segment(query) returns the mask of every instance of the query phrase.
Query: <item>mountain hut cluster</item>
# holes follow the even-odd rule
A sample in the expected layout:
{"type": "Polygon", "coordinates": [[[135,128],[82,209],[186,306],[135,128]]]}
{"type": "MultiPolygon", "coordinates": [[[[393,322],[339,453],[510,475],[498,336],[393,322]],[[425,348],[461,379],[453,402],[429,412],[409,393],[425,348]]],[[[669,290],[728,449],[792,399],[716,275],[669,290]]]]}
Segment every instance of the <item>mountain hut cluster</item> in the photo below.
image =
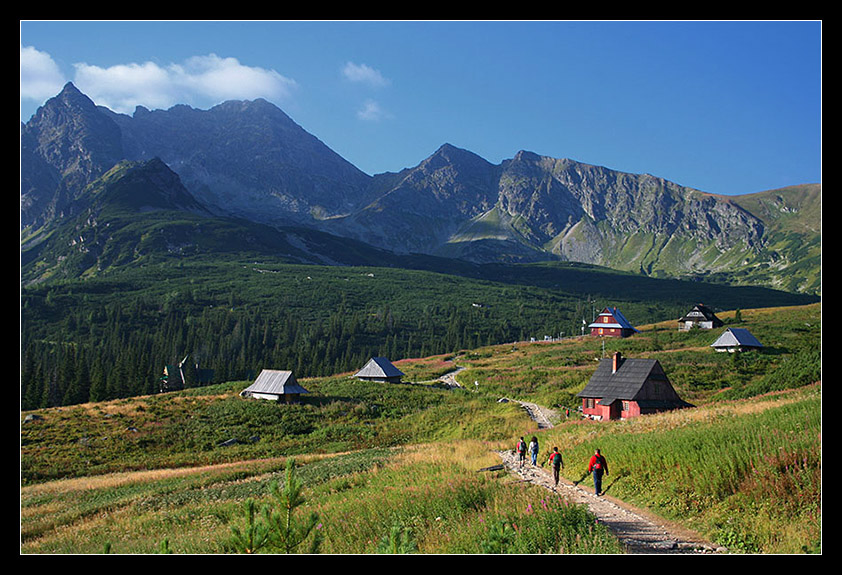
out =
{"type": "MultiPolygon", "coordinates": [[[[576,395],[581,401],[580,409],[584,417],[599,420],[624,419],[646,414],[685,408],[693,406],[681,399],[657,359],[627,358],[617,352],[611,357],[602,359],[585,388],[576,395]]],[[[301,395],[310,393],[297,382],[293,373],[287,370],[263,369],[251,385],[240,393],[241,397],[272,400],[282,403],[297,403],[301,395]]],[[[638,332],[617,307],[605,307],[588,327],[592,337],[629,337],[638,332]]],[[[402,383],[403,374],[387,357],[373,357],[353,376],[359,380],[388,383],[402,383]]],[[[710,345],[716,352],[736,352],[763,348],[762,344],[745,328],[728,328],[710,345]]],[[[725,325],[708,306],[699,303],[678,320],[680,332],[696,328],[709,330],[725,325]]]]}

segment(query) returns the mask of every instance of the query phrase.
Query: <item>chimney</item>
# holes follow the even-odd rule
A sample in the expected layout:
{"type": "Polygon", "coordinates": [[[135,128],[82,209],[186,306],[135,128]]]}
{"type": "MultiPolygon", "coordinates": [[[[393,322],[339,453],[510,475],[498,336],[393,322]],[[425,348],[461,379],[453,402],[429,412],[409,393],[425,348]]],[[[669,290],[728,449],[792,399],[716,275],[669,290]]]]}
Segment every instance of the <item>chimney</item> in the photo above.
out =
{"type": "Polygon", "coordinates": [[[620,352],[615,352],[613,356],[613,366],[612,373],[616,373],[618,369],[621,362],[621,356],[620,352]]]}

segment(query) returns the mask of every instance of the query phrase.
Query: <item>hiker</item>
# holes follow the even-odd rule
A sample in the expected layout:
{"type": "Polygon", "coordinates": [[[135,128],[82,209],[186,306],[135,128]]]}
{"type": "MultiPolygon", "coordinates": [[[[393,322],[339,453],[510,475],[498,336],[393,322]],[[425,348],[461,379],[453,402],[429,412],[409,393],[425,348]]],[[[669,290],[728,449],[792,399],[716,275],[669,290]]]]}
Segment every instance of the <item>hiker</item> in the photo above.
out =
{"type": "Polygon", "coordinates": [[[539,449],[537,437],[533,436],[530,442],[529,446],[529,450],[531,457],[531,462],[533,466],[537,466],[537,460],[539,449]]]}
{"type": "Polygon", "coordinates": [[[522,435],[517,443],[516,449],[518,456],[520,466],[522,467],[525,460],[526,450],[527,447],[522,435]]]}
{"type": "Polygon", "coordinates": [[[602,493],[602,478],[603,474],[608,474],[607,460],[601,454],[599,449],[597,449],[589,461],[588,472],[593,474],[594,486],[596,496],[600,496],[602,493]]]}
{"type": "Polygon", "coordinates": [[[558,447],[554,447],[552,452],[549,458],[549,462],[552,466],[553,472],[554,486],[554,490],[556,486],[557,487],[559,480],[560,469],[563,468],[563,462],[562,457],[559,451],[558,452],[558,447]]]}

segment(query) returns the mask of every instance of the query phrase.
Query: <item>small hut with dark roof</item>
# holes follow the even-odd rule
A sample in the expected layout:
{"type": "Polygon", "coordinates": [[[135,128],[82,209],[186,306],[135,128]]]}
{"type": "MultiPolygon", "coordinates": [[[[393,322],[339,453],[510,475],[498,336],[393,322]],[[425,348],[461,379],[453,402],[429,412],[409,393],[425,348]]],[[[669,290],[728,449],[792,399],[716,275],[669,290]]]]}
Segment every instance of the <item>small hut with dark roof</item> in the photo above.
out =
{"type": "Polygon", "coordinates": [[[367,381],[375,381],[395,383],[400,383],[404,374],[399,370],[385,357],[372,357],[365,366],[354,375],[356,378],[367,381]]]}
{"type": "Polygon", "coordinates": [[[299,385],[291,371],[263,369],[254,382],[254,383],[245,389],[239,394],[243,397],[249,397],[279,401],[286,403],[298,403],[301,394],[310,393],[306,389],[299,385]]]}
{"type": "Polygon", "coordinates": [[[641,359],[623,358],[618,351],[612,358],[602,359],[588,384],[577,396],[582,398],[583,415],[597,419],[624,419],[636,416],[693,406],[680,398],[672,386],[659,362],[654,359],[641,359]]]}
{"type": "Polygon", "coordinates": [[[702,329],[711,329],[721,327],[725,324],[717,317],[711,309],[703,304],[696,304],[691,311],[678,320],[679,324],[679,331],[688,331],[694,327],[702,329]]]}

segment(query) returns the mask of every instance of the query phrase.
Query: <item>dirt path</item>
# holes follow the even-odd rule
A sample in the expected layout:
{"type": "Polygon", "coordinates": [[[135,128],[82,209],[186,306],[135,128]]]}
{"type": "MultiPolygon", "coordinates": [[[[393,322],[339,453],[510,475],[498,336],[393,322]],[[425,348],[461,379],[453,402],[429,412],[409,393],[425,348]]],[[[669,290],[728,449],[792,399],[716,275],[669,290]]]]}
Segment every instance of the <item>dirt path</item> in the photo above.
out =
{"type": "MultiPolygon", "coordinates": [[[[727,551],[703,540],[699,535],[607,495],[595,496],[591,481],[587,478],[578,485],[560,477],[559,485],[554,487],[551,469],[532,465],[528,460],[521,467],[513,450],[497,452],[507,470],[522,481],[531,483],[561,494],[572,503],[586,505],[596,518],[613,532],[624,545],[628,553],[643,554],[702,554],[719,553],[727,551]]],[[[541,428],[551,428],[554,412],[530,403],[520,402],[541,428]]]]}

